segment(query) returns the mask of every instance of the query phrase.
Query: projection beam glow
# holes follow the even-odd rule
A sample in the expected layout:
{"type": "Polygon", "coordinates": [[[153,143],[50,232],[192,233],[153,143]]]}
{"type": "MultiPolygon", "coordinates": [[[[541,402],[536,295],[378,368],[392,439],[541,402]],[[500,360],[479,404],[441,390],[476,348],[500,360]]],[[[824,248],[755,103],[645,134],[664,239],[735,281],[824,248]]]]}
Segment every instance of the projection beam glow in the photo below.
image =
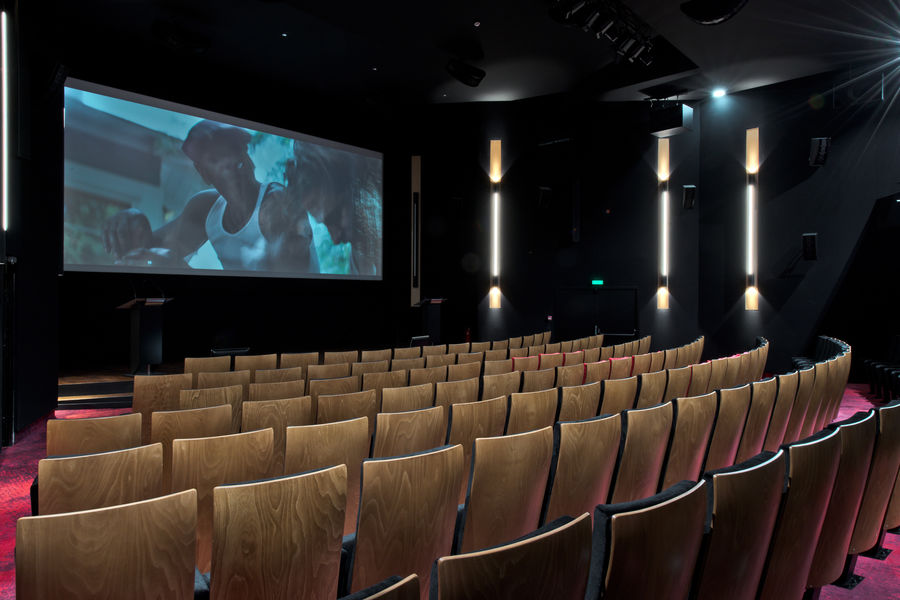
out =
{"type": "Polygon", "coordinates": [[[669,292],[668,287],[669,265],[669,190],[670,165],[669,142],[668,138],[662,138],[658,140],[657,165],[658,189],[660,208],[659,235],[659,268],[658,279],[657,308],[661,310],[669,309],[669,292]]]}
{"type": "Polygon", "coordinates": [[[2,231],[8,231],[9,219],[8,207],[9,203],[9,166],[8,143],[9,138],[8,98],[9,73],[8,66],[8,27],[7,14],[4,10],[0,15],[0,68],[2,72],[2,95],[0,111],[2,112],[2,147],[0,159],[2,163],[2,197],[2,231]]]}
{"type": "Polygon", "coordinates": [[[746,131],[746,161],[747,181],[746,204],[746,272],[745,310],[752,311],[759,310],[759,293],[757,285],[757,207],[758,173],[760,165],[759,154],[759,128],[751,128],[746,131]]]}
{"type": "Polygon", "coordinates": [[[490,141],[490,155],[489,176],[492,183],[491,188],[491,285],[489,293],[489,309],[501,309],[501,292],[499,287],[500,269],[500,182],[502,178],[501,140],[495,139],[490,141]]]}

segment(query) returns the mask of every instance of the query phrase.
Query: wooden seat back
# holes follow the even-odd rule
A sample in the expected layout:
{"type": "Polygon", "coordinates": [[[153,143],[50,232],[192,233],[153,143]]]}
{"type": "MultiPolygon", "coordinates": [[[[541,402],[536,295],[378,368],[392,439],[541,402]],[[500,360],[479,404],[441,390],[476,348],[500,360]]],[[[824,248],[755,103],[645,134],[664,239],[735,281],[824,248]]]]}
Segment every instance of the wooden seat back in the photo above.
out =
{"type": "Polygon", "coordinates": [[[677,348],[673,348],[671,349],[666,349],[664,352],[664,363],[662,368],[666,369],[670,369],[677,368],[677,348]]]}
{"type": "Polygon", "coordinates": [[[305,382],[301,380],[291,380],[293,381],[256,383],[251,383],[249,387],[249,401],[275,400],[279,399],[300,397],[305,395],[305,382]]]}
{"type": "Polygon", "coordinates": [[[197,375],[202,372],[227,372],[232,370],[231,366],[232,358],[229,354],[225,356],[195,357],[186,357],[184,360],[184,373],[189,373],[192,377],[191,387],[196,387],[197,383],[197,375]]]}
{"type": "Polygon", "coordinates": [[[650,371],[651,359],[652,358],[650,354],[638,354],[633,357],[632,375],[639,375],[650,371]]]}
{"type": "Polygon", "coordinates": [[[175,491],[197,489],[197,532],[196,565],[202,573],[209,571],[211,558],[211,539],[213,519],[213,488],[218,485],[247,481],[267,477],[272,460],[273,450],[273,430],[267,429],[252,432],[193,439],[177,439],[173,442],[172,487],[175,491]]]}
{"type": "Polygon", "coordinates": [[[284,475],[284,464],[286,429],[291,426],[313,425],[315,421],[312,417],[311,397],[307,396],[302,397],[248,402],[244,406],[242,417],[242,431],[250,431],[269,428],[273,429],[273,459],[270,470],[270,476],[274,477],[284,475]]]}
{"type": "Polygon", "coordinates": [[[408,371],[412,369],[421,368],[425,367],[425,357],[420,357],[418,358],[394,358],[391,362],[391,371],[405,370],[408,371]]]}
{"type": "Polygon", "coordinates": [[[312,406],[313,416],[317,415],[317,400],[320,395],[325,395],[346,394],[361,391],[359,375],[339,378],[316,380],[309,381],[309,395],[312,400],[312,406]]]}
{"type": "Polygon", "coordinates": [[[480,363],[484,362],[484,351],[474,352],[462,353],[457,354],[457,364],[480,363]]]}
{"type": "Polygon", "coordinates": [[[359,352],[355,350],[351,350],[349,351],[327,351],[323,352],[323,358],[322,363],[326,365],[347,363],[350,364],[359,361],[359,352]]]}
{"type": "Polygon", "coordinates": [[[540,359],[538,356],[528,356],[526,357],[520,357],[512,358],[512,370],[525,371],[533,371],[538,370],[540,359]]]}
{"type": "Polygon", "coordinates": [[[681,368],[667,369],[667,381],[666,390],[664,393],[663,401],[669,401],[678,397],[686,397],[690,388],[691,374],[691,367],[683,367],[681,368]]]}
{"type": "Polygon", "coordinates": [[[393,353],[393,359],[405,359],[420,358],[422,355],[422,351],[421,346],[415,346],[409,347],[394,348],[393,353]]]}
{"type": "Polygon", "coordinates": [[[542,370],[528,371],[522,371],[522,392],[534,392],[552,389],[555,387],[556,373],[556,369],[551,368],[542,370]]]}
{"type": "Polygon", "coordinates": [[[623,379],[631,376],[633,365],[633,357],[627,356],[625,357],[609,359],[610,369],[609,379],[623,379]]]}
{"type": "Polygon", "coordinates": [[[683,480],[699,481],[715,421],[719,400],[714,392],[700,396],[678,398],[672,401],[674,417],[671,440],[661,481],[660,490],[670,487],[683,480]]]}
{"type": "Polygon", "coordinates": [[[423,357],[439,355],[443,355],[447,354],[447,344],[440,344],[436,345],[422,346],[422,355],[423,357]]]}
{"type": "Polygon", "coordinates": [[[278,354],[266,354],[264,355],[238,355],[234,356],[234,371],[248,370],[250,373],[250,383],[255,382],[255,371],[262,369],[275,369],[278,365],[278,354]]]}
{"type": "Polygon", "coordinates": [[[824,362],[819,362],[814,365],[814,380],[810,399],[800,432],[800,438],[806,438],[813,434],[816,430],[814,429],[820,413],[824,413],[826,409],[826,398],[828,387],[828,363],[824,362]]]}
{"type": "Polygon", "coordinates": [[[698,396],[709,392],[709,384],[712,373],[712,362],[705,362],[691,365],[691,381],[688,389],[687,396],[698,396]]]}
{"type": "Polygon", "coordinates": [[[521,372],[517,371],[495,375],[485,375],[482,379],[483,384],[482,389],[482,399],[493,398],[519,392],[521,387],[521,372]]]}
{"type": "Polygon", "coordinates": [[[351,375],[362,375],[366,373],[381,372],[385,372],[389,371],[389,360],[379,360],[381,361],[356,362],[351,364],[351,375]]]}
{"type": "Polygon", "coordinates": [[[634,408],[637,393],[638,379],[636,376],[626,378],[605,380],[600,382],[601,388],[601,397],[599,410],[599,414],[614,414],[634,408]]]}
{"type": "Polygon", "coordinates": [[[484,362],[505,360],[511,357],[507,348],[497,348],[493,349],[484,351],[484,362]]]}
{"type": "Polygon", "coordinates": [[[434,406],[448,406],[452,404],[474,402],[478,400],[479,379],[477,376],[467,379],[457,380],[437,383],[435,387],[435,393],[434,406]]]}
{"type": "Polygon", "coordinates": [[[360,354],[360,362],[373,362],[386,360],[389,363],[392,357],[392,351],[389,347],[388,349],[374,350],[363,350],[360,354]]]}
{"type": "Polygon", "coordinates": [[[508,422],[506,429],[506,435],[516,434],[552,426],[555,422],[559,407],[559,393],[556,387],[548,390],[531,392],[514,393],[510,394],[508,422]]]}
{"type": "Polygon", "coordinates": [[[749,409],[751,392],[749,385],[745,384],[741,387],[719,390],[719,409],[710,443],[704,470],[708,471],[730,466],[734,464],[749,409]]]}
{"type": "Polygon", "coordinates": [[[724,380],[722,384],[722,388],[729,388],[736,387],[742,384],[740,380],[741,372],[741,354],[724,358],[726,368],[725,373],[724,380]]]}
{"type": "Polygon", "coordinates": [[[22,600],[42,598],[90,598],[99,596],[98,587],[102,587],[102,598],[131,598],[139,589],[142,597],[187,600],[193,598],[197,510],[197,491],[188,490],[177,494],[101,509],[19,519],[16,526],[15,572],[16,597],[22,600]]]}
{"type": "Polygon", "coordinates": [[[544,353],[538,355],[539,362],[538,367],[539,369],[552,368],[562,366],[563,357],[561,353],[556,353],[548,354],[544,353]]]}
{"type": "Polygon", "coordinates": [[[389,387],[400,387],[408,385],[408,371],[404,370],[386,372],[384,373],[367,373],[362,376],[362,390],[374,390],[376,397],[376,405],[379,413],[381,409],[383,389],[389,387]]]}
{"type": "Polygon", "coordinates": [[[232,427],[231,406],[227,404],[204,408],[153,412],[152,419],[151,442],[160,443],[162,450],[162,466],[161,493],[169,493],[172,489],[172,465],[173,445],[174,439],[198,438],[225,435],[235,432],[232,427]]]}
{"type": "Polygon", "coordinates": [[[561,600],[582,600],[586,589],[591,543],[591,521],[588,514],[582,514],[579,518],[531,538],[484,551],[440,558],[437,563],[438,585],[437,600],[465,600],[469,598],[553,598],[561,600]]]}
{"type": "Polygon", "coordinates": [[[389,413],[424,409],[434,406],[434,383],[424,383],[417,385],[412,383],[408,386],[393,388],[384,388],[382,391],[382,406],[380,412],[389,413]]]}
{"type": "MultiPolygon", "coordinates": [[[[652,352],[651,355],[651,363],[650,372],[656,372],[664,370],[665,364],[665,352],[661,350],[660,351],[652,352]]],[[[602,359],[602,353],[601,356],[602,359]]]]}
{"type": "Polygon", "coordinates": [[[445,367],[456,363],[456,354],[435,354],[435,355],[426,355],[426,368],[445,367]]]}
{"type": "Polygon", "coordinates": [[[780,450],[775,453],[766,453],[744,463],[709,473],[704,477],[712,492],[711,512],[708,516],[710,531],[705,549],[697,564],[697,600],[717,600],[723,598],[742,600],[753,600],[757,591],[779,508],[785,478],[785,454],[780,450]]]}
{"type": "Polygon", "coordinates": [[[459,343],[454,343],[448,344],[447,349],[447,354],[455,354],[470,353],[470,342],[461,342],[459,343]]]}
{"type": "Polygon", "coordinates": [[[512,372],[513,359],[505,359],[503,360],[486,360],[483,365],[483,372],[484,376],[488,376],[512,372]]]}
{"type": "Polygon", "coordinates": [[[824,431],[787,447],[789,484],[779,517],[776,523],[758,595],[759,600],[772,600],[778,598],[799,598],[804,594],[808,576],[838,468],[841,446],[838,431],[824,431]]]}
{"type": "Polygon", "coordinates": [[[417,386],[423,384],[432,384],[447,381],[448,366],[435,366],[435,367],[415,368],[409,370],[409,386],[417,386]]]}
{"type": "Polygon", "coordinates": [[[788,374],[778,375],[776,379],[778,383],[776,397],[763,448],[767,451],[775,451],[780,447],[787,429],[798,386],[799,375],[796,371],[788,374]]]}
{"type": "Polygon", "coordinates": [[[554,451],[550,471],[549,488],[541,520],[545,524],[563,516],[587,512],[592,515],[595,505],[607,503],[619,448],[621,435],[621,415],[599,417],[573,422],[558,422],[554,427],[554,451]]]}
{"type": "Polygon", "coordinates": [[[93,453],[124,449],[141,445],[141,429],[142,415],[138,413],[131,413],[116,416],[72,419],[51,419],[47,420],[46,445],[47,456],[93,453]]]}
{"type": "Polygon", "coordinates": [[[581,365],[560,366],[556,368],[556,384],[558,387],[569,386],[577,386],[585,383],[585,369],[590,365],[580,364],[581,365]]]}
{"type": "Polygon", "coordinates": [[[673,410],[671,402],[645,409],[635,409],[621,413],[624,417],[623,428],[624,441],[617,466],[611,502],[616,503],[626,502],[651,496],[656,492],[672,426],[673,410]]]}
{"type": "Polygon", "coordinates": [[[301,598],[313,600],[333,600],[337,595],[343,526],[345,518],[347,469],[344,464],[325,469],[258,482],[217,486],[214,490],[212,553],[210,580],[210,599],[217,600],[238,597],[283,598],[301,598]]]}
{"type": "Polygon", "coordinates": [[[668,373],[665,369],[660,371],[652,371],[638,376],[638,387],[635,408],[645,408],[662,404],[667,384],[668,373]]]}
{"type": "Polygon", "coordinates": [[[285,458],[285,474],[290,475],[343,464],[347,467],[346,490],[346,508],[343,529],[343,535],[355,533],[360,493],[360,477],[362,461],[368,457],[370,446],[370,435],[366,416],[345,421],[316,425],[288,427],[286,433],[285,458]]]}
{"type": "Polygon", "coordinates": [[[156,444],[92,454],[41,459],[38,463],[38,479],[40,483],[40,492],[38,500],[38,514],[46,515],[95,509],[143,500],[159,496],[162,492],[162,445],[156,444]]]}
{"type": "Polygon", "coordinates": [[[304,353],[281,353],[279,361],[280,368],[299,367],[303,370],[300,379],[308,381],[308,366],[311,365],[319,364],[319,352],[308,352],[304,353]]]}
{"type": "Polygon", "coordinates": [[[782,442],[784,444],[792,443],[800,438],[800,434],[812,394],[812,389],[814,384],[815,374],[815,369],[811,367],[799,371],[797,388],[786,430],[782,442]]]}
{"type": "Polygon", "coordinates": [[[260,369],[256,370],[254,380],[255,384],[266,383],[273,383],[293,381],[303,381],[303,368],[298,366],[296,367],[290,367],[270,369],[260,369]]]}
{"type": "Polygon", "coordinates": [[[429,589],[432,565],[437,558],[450,554],[456,518],[458,492],[464,472],[462,448],[457,445],[411,456],[363,461],[359,522],[351,571],[350,592],[358,591],[397,573],[415,573],[422,584],[422,600],[429,589]]]}
{"type": "Polygon", "coordinates": [[[491,349],[491,342],[472,342],[470,346],[470,353],[482,352],[482,353],[491,349]]]}
{"type": "Polygon", "coordinates": [[[482,367],[481,361],[475,361],[473,362],[467,362],[454,365],[448,365],[447,370],[447,381],[449,382],[469,379],[474,378],[480,378],[482,367]]]}
{"type": "Polygon", "coordinates": [[[351,363],[347,362],[336,363],[316,365],[309,365],[307,368],[307,381],[318,380],[343,378],[351,375],[351,363]]]}
{"type": "Polygon", "coordinates": [[[234,391],[226,391],[225,396],[232,408],[232,430],[235,432],[239,431],[242,411],[241,407],[243,403],[249,400],[250,373],[248,370],[242,370],[223,373],[198,373],[198,389],[219,388],[231,388],[234,386],[241,386],[241,392],[240,402],[234,397],[234,391]]]}
{"type": "Polygon", "coordinates": [[[156,411],[169,410],[176,410],[179,406],[180,391],[191,388],[193,378],[190,373],[170,375],[135,375],[134,380],[132,407],[132,411],[142,414],[142,424],[141,439],[144,444],[150,441],[151,414],[156,411]]]}
{"type": "Polygon", "coordinates": [[[440,406],[425,409],[390,413],[379,413],[376,417],[376,423],[372,447],[372,458],[398,456],[434,449],[443,444],[447,434],[447,412],[445,407],[440,406]]]}
{"type": "Polygon", "coordinates": [[[601,382],[589,384],[561,387],[559,421],[580,421],[597,416],[602,391],[601,382]]]}
{"type": "Polygon", "coordinates": [[[717,391],[726,387],[726,374],[728,367],[728,363],[726,358],[720,358],[711,360],[710,377],[707,389],[707,392],[717,391]]]}
{"type": "Polygon", "coordinates": [[[463,521],[459,552],[470,552],[509,542],[537,528],[545,493],[553,450],[553,428],[546,428],[521,434],[490,438],[475,439],[472,471],[463,521]]]}
{"type": "Polygon", "coordinates": [[[508,412],[508,402],[506,396],[476,402],[453,404],[448,407],[449,415],[449,426],[447,438],[447,443],[451,445],[459,444],[463,447],[465,473],[460,490],[459,503],[464,504],[469,480],[468,475],[471,469],[471,459],[475,438],[503,436],[508,412]]]}
{"type": "Polygon", "coordinates": [[[761,381],[755,381],[750,385],[751,391],[750,407],[738,450],[735,460],[736,463],[741,463],[762,452],[766,434],[771,418],[777,392],[777,381],[774,377],[761,381]]]}
{"type": "Polygon", "coordinates": [[[375,390],[369,390],[341,394],[319,395],[316,422],[320,424],[330,423],[366,417],[368,421],[369,435],[374,434],[375,420],[376,416],[379,412],[375,390]]]}
{"type": "Polygon", "coordinates": [[[611,364],[609,359],[596,362],[584,364],[583,383],[587,384],[609,379],[611,374],[611,364]]]}

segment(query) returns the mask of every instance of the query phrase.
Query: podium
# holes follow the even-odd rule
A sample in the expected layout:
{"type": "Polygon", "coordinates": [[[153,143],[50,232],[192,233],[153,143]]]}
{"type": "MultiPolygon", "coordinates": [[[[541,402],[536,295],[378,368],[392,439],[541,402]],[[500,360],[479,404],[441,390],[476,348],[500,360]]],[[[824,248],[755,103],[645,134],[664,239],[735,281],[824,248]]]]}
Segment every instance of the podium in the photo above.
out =
{"type": "Polygon", "coordinates": [[[444,316],[444,311],[442,311],[442,305],[446,302],[446,298],[429,298],[421,301],[415,306],[421,309],[422,326],[422,331],[426,334],[430,336],[430,343],[436,345],[441,343],[442,327],[444,316]]]}
{"type": "Polygon", "coordinates": [[[150,365],[162,363],[162,307],[173,298],[162,297],[135,298],[115,308],[130,311],[131,326],[130,345],[130,366],[132,375],[142,372],[150,373],[150,365]]]}

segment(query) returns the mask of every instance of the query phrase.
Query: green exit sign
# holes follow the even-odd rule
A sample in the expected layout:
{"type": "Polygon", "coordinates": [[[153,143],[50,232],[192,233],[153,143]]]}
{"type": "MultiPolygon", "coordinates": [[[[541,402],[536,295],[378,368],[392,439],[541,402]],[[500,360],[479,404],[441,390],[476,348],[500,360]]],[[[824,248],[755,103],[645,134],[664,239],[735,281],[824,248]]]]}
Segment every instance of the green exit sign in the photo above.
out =
{"type": "Polygon", "coordinates": [[[602,279],[592,279],[591,281],[591,285],[596,286],[600,286],[604,285],[604,280],[602,279]]]}

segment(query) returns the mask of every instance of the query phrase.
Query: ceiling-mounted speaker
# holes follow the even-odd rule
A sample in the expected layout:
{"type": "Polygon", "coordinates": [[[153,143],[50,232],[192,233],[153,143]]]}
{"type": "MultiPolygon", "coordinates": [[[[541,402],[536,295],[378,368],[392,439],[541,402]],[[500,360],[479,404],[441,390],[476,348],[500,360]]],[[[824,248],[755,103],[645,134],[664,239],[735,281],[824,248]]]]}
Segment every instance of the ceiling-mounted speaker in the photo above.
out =
{"type": "Polygon", "coordinates": [[[696,201],[697,189],[696,185],[683,185],[683,190],[682,203],[683,209],[688,210],[693,209],[696,201]]]}
{"type": "Polygon", "coordinates": [[[485,71],[456,58],[452,58],[448,63],[446,67],[447,72],[460,82],[471,87],[477,87],[486,75],[485,71]]]}
{"type": "Polygon", "coordinates": [[[680,5],[682,12],[689,18],[695,22],[702,25],[716,25],[728,20],[739,12],[746,4],[748,0],[689,0],[680,5]]]}
{"type": "Polygon", "coordinates": [[[810,143],[809,164],[810,166],[819,167],[825,164],[831,143],[831,138],[825,137],[818,138],[811,138],[810,143]]]}

